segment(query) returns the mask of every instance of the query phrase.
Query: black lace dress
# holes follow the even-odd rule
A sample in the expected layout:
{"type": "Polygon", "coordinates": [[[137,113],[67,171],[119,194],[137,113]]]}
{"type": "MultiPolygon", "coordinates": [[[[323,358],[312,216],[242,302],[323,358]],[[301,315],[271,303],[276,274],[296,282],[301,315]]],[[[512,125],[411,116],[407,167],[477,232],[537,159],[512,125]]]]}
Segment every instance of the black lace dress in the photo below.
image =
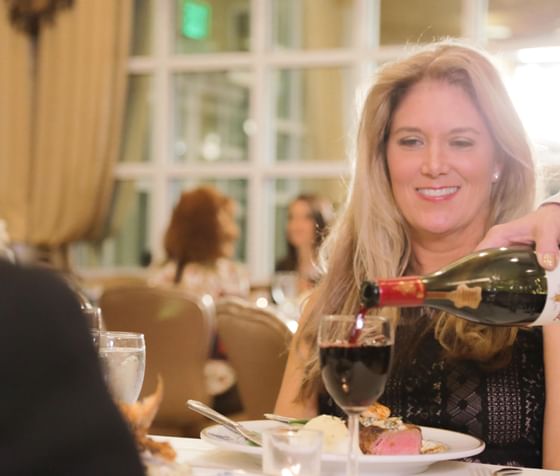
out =
{"type": "MultiPolygon", "coordinates": [[[[486,451],[468,460],[492,464],[515,466],[542,467],[542,436],[545,394],[542,333],[540,327],[529,330],[520,330],[512,351],[512,358],[508,366],[493,372],[484,371],[475,363],[467,361],[450,361],[442,358],[442,349],[431,332],[423,337],[410,359],[393,369],[381,402],[390,407],[393,415],[403,416],[404,420],[419,425],[453,430],[475,436],[486,442],[486,451]]],[[[320,395],[319,400],[319,412],[344,416],[328,395],[320,395]]],[[[398,328],[395,349],[400,345],[408,345],[411,332],[419,331],[415,325],[402,325],[398,328]]]]}

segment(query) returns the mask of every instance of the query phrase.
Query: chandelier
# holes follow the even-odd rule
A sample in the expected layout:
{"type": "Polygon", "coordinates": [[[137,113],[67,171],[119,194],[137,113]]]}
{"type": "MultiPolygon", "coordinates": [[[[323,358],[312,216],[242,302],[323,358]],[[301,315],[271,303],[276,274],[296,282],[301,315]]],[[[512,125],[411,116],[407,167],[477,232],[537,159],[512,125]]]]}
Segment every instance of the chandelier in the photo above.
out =
{"type": "Polygon", "coordinates": [[[5,0],[9,10],[9,16],[12,23],[17,27],[31,34],[35,35],[38,30],[40,21],[44,19],[51,20],[58,9],[69,7],[73,4],[74,0],[5,0]]]}

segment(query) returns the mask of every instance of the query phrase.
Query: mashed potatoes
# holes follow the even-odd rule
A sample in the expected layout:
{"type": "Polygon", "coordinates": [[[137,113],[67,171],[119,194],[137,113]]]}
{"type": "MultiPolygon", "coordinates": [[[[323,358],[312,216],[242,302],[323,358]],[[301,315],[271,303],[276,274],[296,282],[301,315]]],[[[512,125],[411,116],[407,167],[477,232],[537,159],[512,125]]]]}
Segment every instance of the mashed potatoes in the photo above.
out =
{"type": "Polygon", "coordinates": [[[323,452],[328,453],[346,454],[348,450],[349,440],[349,435],[348,430],[344,421],[337,417],[326,415],[320,415],[308,421],[302,428],[322,431],[324,435],[323,440],[323,452]]]}

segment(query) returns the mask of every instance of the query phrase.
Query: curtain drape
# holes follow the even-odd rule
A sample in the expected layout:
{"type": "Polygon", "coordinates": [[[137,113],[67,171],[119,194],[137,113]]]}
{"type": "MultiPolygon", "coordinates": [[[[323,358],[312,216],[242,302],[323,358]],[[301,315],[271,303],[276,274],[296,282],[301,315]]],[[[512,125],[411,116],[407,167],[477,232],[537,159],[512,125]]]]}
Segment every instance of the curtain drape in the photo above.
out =
{"type": "Polygon", "coordinates": [[[6,3],[0,3],[0,218],[6,219],[12,240],[46,250],[63,250],[73,241],[99,237],[104,227],[113,185],[113,169],[119,153],[126,95],[128,53],[132,15],[132,0],[75,0],[72,7],[59,11],[53,19],[41,22],[37,36],[33,39],[9,23],[6,3]]]}
{"type": "Polygon", "coordinates": [[[26,234],[26,218],[28,210],[28,188],[29,166],[31,154],[30,144],[31,128],[31,102],[32,94],[31,83],[32,73],[31,40],[25,33],[16,29],[9,23],[7,6],[3,3],[0,7],[0,218],[6,220],[11,237],[15,240],[23,240],[26,234]]]}
{"type": "Polygon", "coordinates": [[[53,22],[42,25],[38,40],[35,124],[33,145],[28,238],[30,242],[50,247],[57,247],[76,240],[95,237],[102,227],[110,200],[113,167],[119,152],[125,96],[126,73],[131,15],[131,0],[77,0],[72,9],[61,11],[53,22]]]}

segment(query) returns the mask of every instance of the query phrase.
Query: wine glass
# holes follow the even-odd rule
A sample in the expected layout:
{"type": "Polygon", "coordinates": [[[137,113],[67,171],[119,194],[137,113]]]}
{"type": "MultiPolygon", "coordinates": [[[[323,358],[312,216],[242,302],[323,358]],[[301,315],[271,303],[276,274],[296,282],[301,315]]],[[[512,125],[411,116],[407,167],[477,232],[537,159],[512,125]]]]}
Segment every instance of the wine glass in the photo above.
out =
{"type": "Polygon", "coordinates": [[[347,458],[347,476],[354,476],[358,474],[359,436],[359,415],[382,395],[389,373],[393,354],[394,332],[390,320],[379,315],[363,315],[361,321],[352,315],[324,315],[320,321],[318,339],[322,379],[329,394],[348,416],[349,438],[349,446],[347,458]]]}
{"type": "Polygon", "coordinates": [[[276,272],[272,277],[271,288],[272,298],[277,305],[280,311],[289,319],[297,320],[299,317],[299,305],[298,300],[299,296],[298,283],[298,276],[297,272],[288,271],[276,272]]]}
{"type": "Polygon", "coordinates": [[[144,335],[140,333],[112,331],[98,331],[92,333],[94,344],[98,352],[105,381],[115,402],[134,403],[139,396],[144,377],[146,352],[145,348],[144,335]]]}

